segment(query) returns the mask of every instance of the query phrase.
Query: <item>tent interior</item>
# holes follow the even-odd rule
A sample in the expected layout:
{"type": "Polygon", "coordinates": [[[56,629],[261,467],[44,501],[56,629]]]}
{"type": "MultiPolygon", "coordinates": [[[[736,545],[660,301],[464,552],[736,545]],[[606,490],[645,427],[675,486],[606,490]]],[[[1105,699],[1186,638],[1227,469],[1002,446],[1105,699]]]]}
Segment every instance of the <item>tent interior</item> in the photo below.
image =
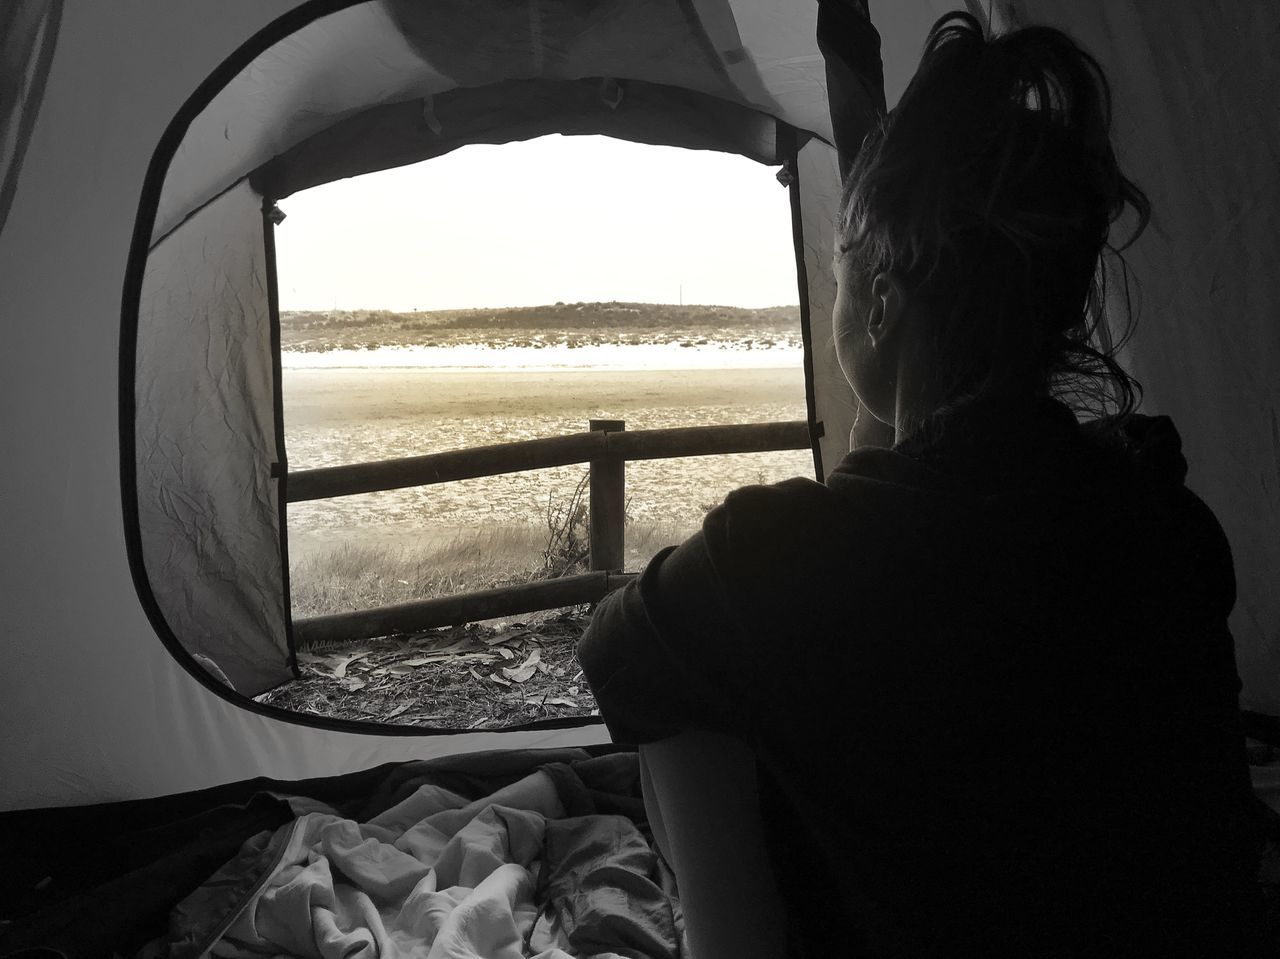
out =
{"type": "MultiPolygon", "coordinates": [[[[479,732],[326,721],[273,709],[252,698],[297,675],[289,599],[279,333],[272,212],[276,202],[317,184],[439,157],[465,145],[579,133],[737,154],[783,170],[791,193],[813,459],[818,480],[847,452],[856,405],[824,336],[836,293],[829,268],[842,160],[882,106],[892,107],[912,74],[928,27],[954,4],[925,0],[870,4],[871,33],[855,66],[825,58],[817,42],[819,4],[810,0],[432,0],[237,0],[215,6],[134,0],[124,6],[18,0],[0,19],[0,179],[0,278],[6,322],[6,669],[0,705],[0,817],[16,843],[0,942],[60,947],[66,955],[102,955],[164,936],[169,911],[181,900],[231,923],[234,910],[202,884],[263,830],[278,837],[310,809],[373,823],[426,786],[474,801],[541,776],[541,803],[645,819],[636,763],[595,718],[479,732]]],[[[1188,483],[1219,516],[1232,545],[1239,589],[1232,625],[1257,796],[1280,813],[1280,596],[1272,581],[1280,563],[1280,286],[1275,165],[1280,135],[1268,106],[1280,80],[1276,13],[1260,4],[1060,5],[1034,0],[968,6],[995,27],[1046,22],[1068,30],[1099,58],[1114,85],[1118,152],[1154,203],[1152,227],[1127,255],[1140,284],[1141,329],[1122,357],[1145,386],[1144,410],[1172,415],[1193,468],[1188,483]]],[[[195,954],[227,931],[193,920],[166,949],[195,954]]],[[[234,874],[242,910],[272,859],[257,848],[257,865],[234,874]]]]}

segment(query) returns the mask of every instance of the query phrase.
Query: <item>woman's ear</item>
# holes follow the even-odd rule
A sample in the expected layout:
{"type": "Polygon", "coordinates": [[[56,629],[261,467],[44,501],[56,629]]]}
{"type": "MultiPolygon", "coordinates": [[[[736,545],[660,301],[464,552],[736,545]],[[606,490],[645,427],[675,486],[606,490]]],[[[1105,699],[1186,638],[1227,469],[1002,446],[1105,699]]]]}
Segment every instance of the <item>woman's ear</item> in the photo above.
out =
{"type": "Polygon", "coordinates": [[[874,348],[881,349],[895,336],[901,325],[906,308],[906,291],[899,277],[891,271],[875,273],[870,286],[871,300],[868,316],[868,334],[874,348]]]}

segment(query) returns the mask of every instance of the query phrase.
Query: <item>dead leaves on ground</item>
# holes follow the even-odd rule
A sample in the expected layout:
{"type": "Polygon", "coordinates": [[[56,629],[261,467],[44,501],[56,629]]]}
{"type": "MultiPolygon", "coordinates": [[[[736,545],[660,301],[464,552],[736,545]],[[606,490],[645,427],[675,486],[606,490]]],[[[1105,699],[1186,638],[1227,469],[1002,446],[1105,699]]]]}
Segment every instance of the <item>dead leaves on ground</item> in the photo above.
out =
{"type": "Polygon", "coordinates": [[[576,660],[576,643],[587,623],[587,615],[574,611],[497,629],[475,624],[417,634],[362,641],[298,654],[302,678],[258,697],[258,701],[287,709],[326,717],[458,729],[502,728],[543,719],[595,715],[595,703],[576,660]]]}
{"type": "Polygon", "coordinates": [[[520,666],[513,668],[503,667],[501,671],[503,676],[512,683],[522,684],[529,680],[541,667],[545,672],[548,668],[541,663],[540,650],[534,649],[520,666]]]}

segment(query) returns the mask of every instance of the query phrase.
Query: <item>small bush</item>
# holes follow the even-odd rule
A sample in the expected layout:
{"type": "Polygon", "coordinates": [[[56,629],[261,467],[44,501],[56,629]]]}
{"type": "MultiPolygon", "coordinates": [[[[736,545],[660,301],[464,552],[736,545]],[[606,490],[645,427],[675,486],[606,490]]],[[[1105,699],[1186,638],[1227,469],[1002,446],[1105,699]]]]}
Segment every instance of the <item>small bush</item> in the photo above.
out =
{"type": "Polygon", "coordinates": [[[590,548],[589,533],[589,505],[586,497],[590,476],[587,472],[576,486],[568,501],[556,503],[550,493],[545,516],[547,538],[542,553],[541,578],[550,579],[586,571],[589,561],[590,548]]]}

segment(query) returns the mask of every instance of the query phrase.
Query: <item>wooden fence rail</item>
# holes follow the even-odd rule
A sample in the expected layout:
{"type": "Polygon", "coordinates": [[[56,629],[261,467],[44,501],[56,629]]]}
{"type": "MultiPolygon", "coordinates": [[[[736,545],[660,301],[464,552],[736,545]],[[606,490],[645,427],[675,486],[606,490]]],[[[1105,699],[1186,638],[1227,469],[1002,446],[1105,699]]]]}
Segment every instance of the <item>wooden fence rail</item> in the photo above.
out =
{"type": "Polygon", "coordinates": [[[432,484],[581,463],[608,456],[619,456],[626,461],[709,455],[803,449],[810,448],[808,425],[802,420],[769,423],[625,431],[596,430],[556,437],[492,445],[390,460],[289,472],[287,490],[288,503],[432,484]]]}
{"type": "Polygon", "coordinates": [[[595,602],[634,578],[635,574],[598,571],[589,573],[382,607],[294,620],[295,645],[304,650],[351,640],[418,631],[535,611],[595,602]]]}
{"type": "Polygon", "coordinates": [[[805,421],[627,431],[622,420],[592,420],[588,432],[376,462],[289,472],[286,497],[289,503],[424,485],[581,463],[590,463],[589,500],[590,573],[370,609],[293,620],[295,643],[303,649],[344,641],[420,630],[597,601],[635,576],[621,571],[624,560],[625,461],[810,448],[809,426],[805,421]]]}

